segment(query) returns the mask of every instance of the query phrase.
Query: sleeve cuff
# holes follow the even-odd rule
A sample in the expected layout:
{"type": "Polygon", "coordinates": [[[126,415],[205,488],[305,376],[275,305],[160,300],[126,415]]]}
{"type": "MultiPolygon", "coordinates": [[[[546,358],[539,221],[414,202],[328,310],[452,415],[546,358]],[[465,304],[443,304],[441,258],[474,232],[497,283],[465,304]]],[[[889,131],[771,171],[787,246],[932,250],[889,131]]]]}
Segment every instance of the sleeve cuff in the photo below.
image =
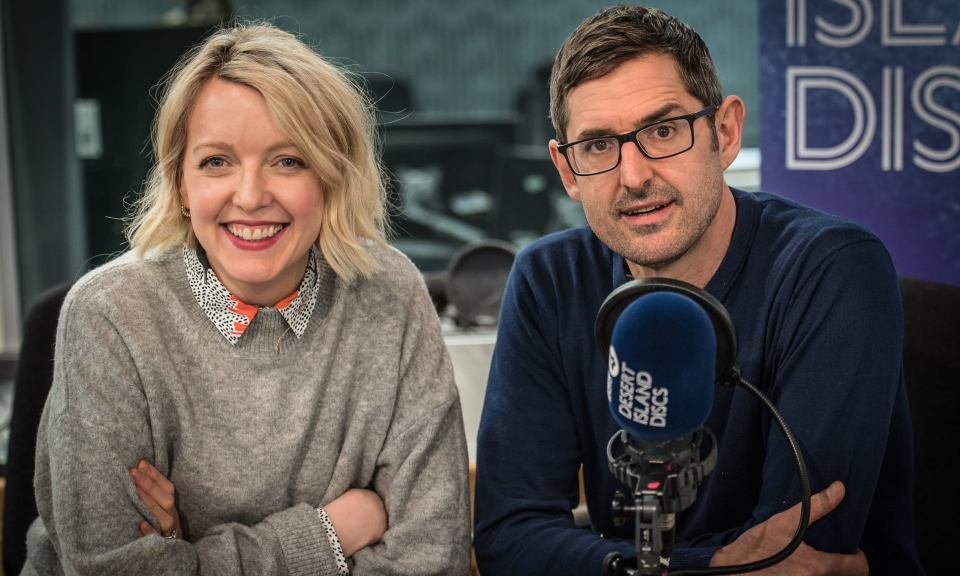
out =
{"type": "Polygon", "coordinates": [[[337,568],[320,522],[318,520],[315,508],[307,504],[301,504],[274,514],[267,518],[267,522],[273,527],[279,540],[288,574],[294,576],[320,575],[324,576],[337,574],[337,568]]]}
{"type": "Polygon", "coordinates": [[[674,549],[671,555],[669,567],[670,571],[681,569],[700,569],[709,567],[709,563],[719,546],[710,546],[706,547],[686,548],[678,548],[674,549]]]}
{"type": "Polygon", "coordinates": [[[342,550],[341,544],[334,527],[327,514],[323,508],[319,506],[316,510],[328,539],[337,567],[337,574],[342,576],[350,574],[346,558],[342,550]]]}

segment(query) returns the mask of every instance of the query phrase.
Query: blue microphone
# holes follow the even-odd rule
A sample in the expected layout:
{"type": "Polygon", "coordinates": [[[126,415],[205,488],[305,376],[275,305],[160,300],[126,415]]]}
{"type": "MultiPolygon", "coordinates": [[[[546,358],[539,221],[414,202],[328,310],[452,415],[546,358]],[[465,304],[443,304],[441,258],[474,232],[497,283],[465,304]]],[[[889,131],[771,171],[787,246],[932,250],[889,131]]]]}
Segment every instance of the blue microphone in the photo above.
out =
{"type": "Polygon", "coordinates": [[[628,434],[639,441],[655,443],[685,437],[700,429],[712,409],[717,368],[717,334],[710,317],[700,304],[687,296],[676,292],[656,291],[638,297],[626,307],[616,320],[610,337],[607,389],[609,407],[616,422],[628,434]]]}
{"type": "Polygon", "coordinates": [[[713,406],[716,383],[742,386],[764,404],[785,435],[796,460],[802,495],[801,517],[793,539],[777,553],[757,561],[701,571],[705,573],[736,574],[767,568],[787,558],[802,542],[810,514],[810,483],[799,445],[776,406],[741,375],[736,365],[737,345],[733,322],[721,303],[701,289],[681,281],[662,278],[635,279],[614,290],[600,307],[594,331],[600,350],[608,352],[607,396],[609,408],[620,429],[608,442],[607,457],[611,473],[631,490],[629,495],[618,489],[612,501],[613,523],[621,526],[632,516],[635,526],[636,558],[628,558],[614,550],[603,559],[603,571],[607,576],[666,575],[675,535],[677,514],[693,505],[700,485],[717,464],[717,442],[713,434],[704,424],[713,406]]]}
{"type": "Polygon", "coordinates": [[[614,523],[620,525],[632,517],[635,525],[636,558],[628,559],[613,551],[604,558],[604,574],[619,576],[626,574],[664,574],[673,545],[677,514],[691,506],[704,479],[716,464],[717,444],[712,432],[703,425],[712,409],[717,381],[724,381],[736,352],[732,324],[721,305],[700,289],[680,281],[665,279],[638,279],[621,286],[604,301],[597,318],[596,333],[599,345],[608,345],[607,395],[609,408],[620,430],[611,437],[606,452],[611,473],[629,488],[629,495],[617,490],[612,505],[614,523]]]}

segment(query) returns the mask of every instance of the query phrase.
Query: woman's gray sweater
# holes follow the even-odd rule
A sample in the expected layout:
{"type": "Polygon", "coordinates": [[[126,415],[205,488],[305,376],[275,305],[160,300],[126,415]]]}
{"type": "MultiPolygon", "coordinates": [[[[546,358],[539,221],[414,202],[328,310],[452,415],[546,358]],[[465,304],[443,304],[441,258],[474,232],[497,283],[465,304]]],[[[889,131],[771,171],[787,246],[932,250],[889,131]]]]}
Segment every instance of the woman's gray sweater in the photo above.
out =
{"type": "Polygon", "coordinates": [[[382,268],[373,278],[343,282],[321,261],[318,300],[305,334],[298,339],[275,308],[262,309],[236,346],[229,344],[202,311],[190,289],[179,249],[140,260],[129,254],[84,276],[70,292],[61,311],[57,338],[54,381],[39,427],[35,484],[40,518],[30,529],[27,574],[330,574],[337,574],[333,555],[316,510],[353,487],[374,489],[385,502],[389,526],[381,542],[354,554],[353,574],[467,574],[470,559],[467,453],[459,400],[437,318],[420,275],[407,258],[392,249],[370,247],[382,268]],[[174,483],[185,538],[139,537],[138,523],[153,516],[139,501],[128,470],[145,457],[174,483]]]}

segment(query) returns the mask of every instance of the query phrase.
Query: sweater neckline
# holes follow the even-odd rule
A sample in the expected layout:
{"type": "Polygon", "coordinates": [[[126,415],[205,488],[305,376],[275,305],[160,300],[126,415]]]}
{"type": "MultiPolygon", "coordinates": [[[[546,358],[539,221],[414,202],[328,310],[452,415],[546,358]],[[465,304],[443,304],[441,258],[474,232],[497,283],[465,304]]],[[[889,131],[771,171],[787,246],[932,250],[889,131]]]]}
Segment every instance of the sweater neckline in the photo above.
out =
{"type": "Polygon", "coordinates": [[[256,318],[261,318],[257,332],[278,332],[278,341],[287,331],[292,332],[298,339],[303,336],[315,311],[317,301],[323,285],[321,260],[315,247],[311,247],[304,276],[297,290],[271,307],[261,307],[243,302],[224,286],[208,263],[202,247],[192,248],[184,246],[182,252],[184,269],[195,301],[220,335],[235,347],[253,325],[256,318]]]}
{"type": "MultiPolygon", "coordinates": [[[[709,280],[704,289],[715,297],[722,301],[743,266],[758,225],[757,204],[749,199],[748,193],[731,187],[736,206],[737,217],[730,243],[726,253],[713,277],[709,280]]],[[[613,257],[612,278],[612,287],[616,288],[633,279],[628,270],[626,259],[622,256],[610,250],[613,257]]]]}

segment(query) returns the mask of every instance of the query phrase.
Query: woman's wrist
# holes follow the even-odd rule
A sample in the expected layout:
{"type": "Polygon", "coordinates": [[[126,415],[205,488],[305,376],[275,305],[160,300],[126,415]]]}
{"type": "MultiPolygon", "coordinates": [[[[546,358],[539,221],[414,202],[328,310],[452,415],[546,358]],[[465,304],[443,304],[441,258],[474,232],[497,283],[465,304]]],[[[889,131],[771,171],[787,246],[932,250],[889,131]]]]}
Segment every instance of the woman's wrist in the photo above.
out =
{"type": "Polygon", "coordinates": [[[340,543],[343,553],[347,558],[352,557],[355,552],[379,541],[386,529],[386,513],[381,499],[375,492],[363,489],[351,489],[329,503],[323,508],[333,526],[340,543]]]}

